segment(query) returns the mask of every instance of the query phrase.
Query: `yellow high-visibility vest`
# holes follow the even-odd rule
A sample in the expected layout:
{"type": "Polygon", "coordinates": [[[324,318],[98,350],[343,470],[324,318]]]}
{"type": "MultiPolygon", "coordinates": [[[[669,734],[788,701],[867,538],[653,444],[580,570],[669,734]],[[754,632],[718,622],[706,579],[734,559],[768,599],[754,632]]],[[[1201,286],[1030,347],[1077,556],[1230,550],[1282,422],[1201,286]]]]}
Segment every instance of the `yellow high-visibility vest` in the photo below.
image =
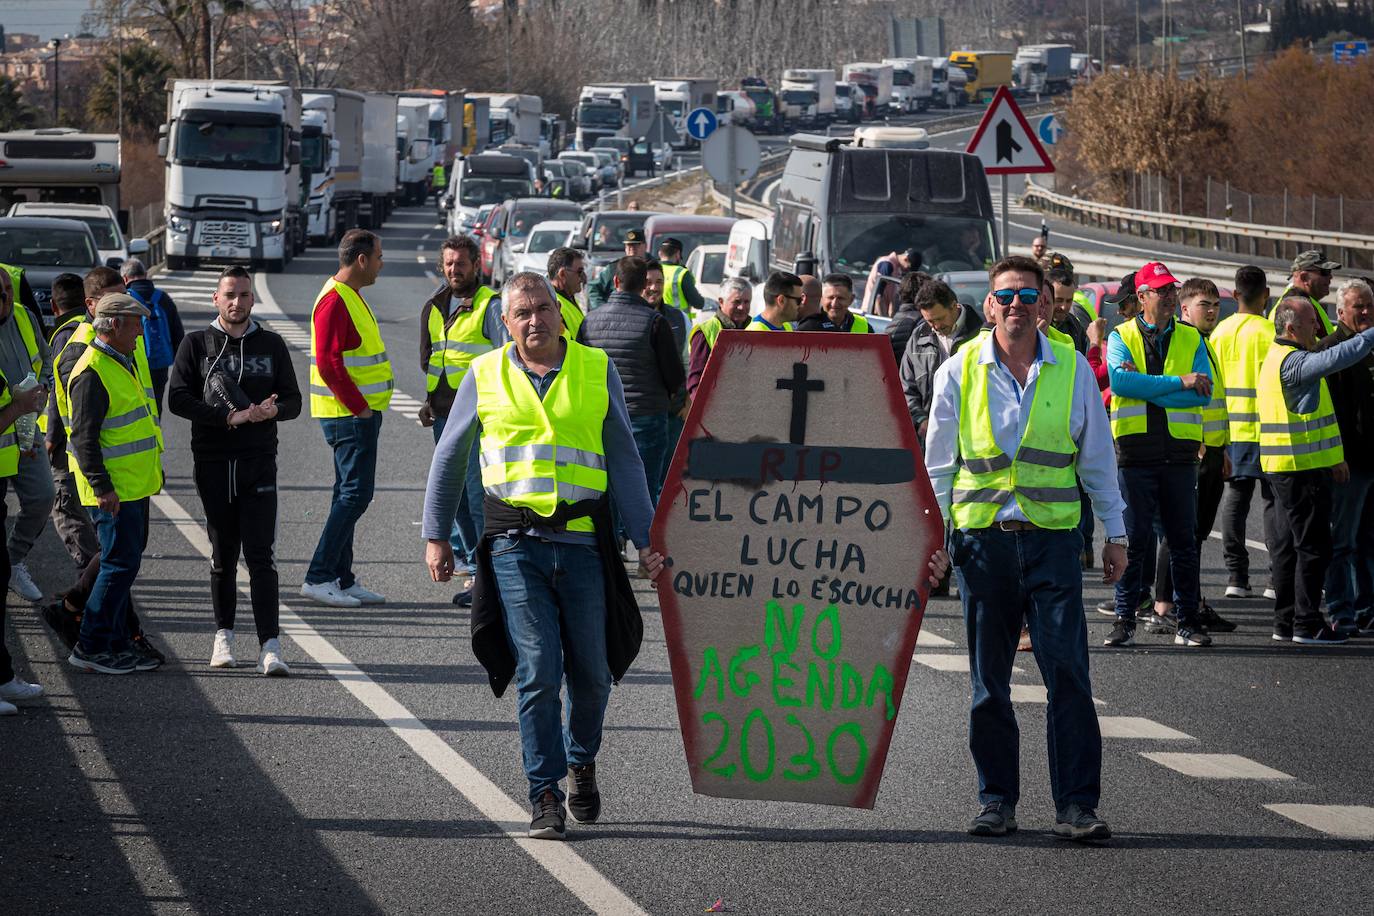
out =
{"type": "Polygon", "coordinates": [[[1275,331],[1272,322],[1262,316],[1238,313],[1221,321],[1211,334],[1209,342],[1220,364],[1224,379],[1229,439],[1233,443],[1241,442],[1258,443],[1260,437],[1258,399],[1259,374],[1263,361],[1274,341],[1275,331]]]}
{"type": "MultiPolygon", "coordinates": [[[[89,320],[82,319],[59,353],[53,357],[54,373],[54,394],[60,418],[69,440],[72,432],[68,389],[70,377],[64,379],[57,367],[62,356],[70,347],[75,347],[78,354],[90,348],[96,337],[94,326],[89,320]]],[[[135,340],[134,359],[137,378],[142,385],[157,432],[159,448],[163,447],[163,436],[145,346],[141,335],[135,340]]],[[[70,470],[77,471],[75,457],[68,451],[68,462],[70,470]]],[[[46,423],[40,414],[40,421],[46,429],[46,423]]],[[[75,372],[75,363],[71,375],[75,372]]]]}
{"type": "Polygon", "coordinates": [[[988,528],[995,521],[998,510],[1014,501],[1032,524],[1042,528],[1061,530],[1074,528],[1079,524],[1081,504],[1074,464],[1078,449],[1071,435],[1071,416],[1078,354],[1071,345],[1052,340],[1048,342],[1056,362],[1042,361],[1036,383],[1036,390],[1023,438],[1014,457],[1007,456],[995,442],[989,407],[987,378],[991,367],[980,363],[978,348],[969,349],[963,356],[959,429],[960,466],[953,482],[952,521],[960,529],[988,528]]]}
{"type": "Polygon", "coordinates": [[[1209,447],[1218,447],[1226,445],[1229,441],[1227,405],[1227,391],[1225,383],[1225,376],[1218,357],[1211,347],[1208,340],[1204,337],[1203,344],[1206,348],[1211,366],[1213,383],[1211,401],[1202,409],[1203,425],[1203,443],[1209,447]]]}
{"type": "MultiPolygon", "coordinates": [[[[541,400],[526,374],[511,363],[508,352],[514,343],[475,359],[471,367],[477,390],[477,415],[481,428],[480,453],[483,492],[514,506],[528,508],[543,518],[552,516],[559,504],[601,498],[609,489],[602,432],[609,405],[607,382],[609,358],[605,351],[568,341],[562,367],[541,400]]],[[[571,520],[566,526],[569,531],[594,532],[590,516],[571,520]]]]}
{"type": "Polygon", "coordinates": [[[664,278],[663,301],[666,305],[685,311],[689,311],[689,307],[684,298],[682,290],[683,279],[689,272],[683,267],[676,264],[662,263],[661,266],[664,278]]]}
{"type": "MultiPolygon", "coordinates": [[[[0,433],[0,478],[12,477],[17,474],[20,450],[18,445],[16,427],[18,417],[0,433]]],[[[0,373],[0,384],[3,384],[3,391],[0,391],[0,410],[8,406],[13,399],[9,384],[2,371],[0,373]]]]}
{"type": "MultiPolygon", "coordinates": [[[[1202,344],[1202,337],[1195,327],[1175,320],[1168,352],[1164,361],[1163,375],[1182,376],[1192,372],[1197,351],[1202,344]]],[[[1114,392],[1111,401],[1111,426],[1114,438],[1147,432],[1147,401],[1121,397],[1114,392]]],[[[1201,408],[1167,408],[1165,411],[1170,435],[1174,438],[1203,442],[1203,416],[1201,408]]],[[[1143,372],[1146,365],[1143,335],[1134,319],[1117,326],[1116,331],[1130,350],[1131,358],[1138,370],[1143,372]]]]}
{"type": "Polygon", "coordinates": [[[451,389],[456,390],[476,357],[494,349],[495,344],[485,336],[484,326],[490,301],[496,295],[494,290],[482,285],[475,293],[471,310],[457,315],[445,328],[445,319],[437,308],[430,309],[427,324],[430,347],[429,363],[426,369],[426,390],[433,393],[442,377],[451,389]]]}
{"type": "MultiPolygon", "coordinates": [[[[105,469],[121,502],[136,500],[155,494],[161,488],[163,479],[160,457],[162,442],[153,407],[136,372],[132,373],[118,360],[93,345],[87,348],[73,369],[68,385],[84,372],[95,372],[108,393],[109,405],[101,424],[99,439],[105,469]]],[[[80,500],[84,506],[97,506],[96,494],[72,453],[72,468],[80,500]]]]}
{"type": "Polygon", "coordinates": [[[1267,354],[1261,366],[1258,397],[1260,421],[1260,461],[1262,470],[1268,473],[1292,472],[1330,467],[1344,461],[1342,439],[1326,379],[1319,379],[1320,391],[1318,408],[1312,413],[1300,414],[1290,411],[1284,398],[1281,377],[1282,362],[1297,349],[1289,344],[1276,341],[1267,354]]]}
{"type": "Polygon", "coordinates": [[[580,307],[571,299],[561,294],[556,292],[565,329],[565,337],[569,340],[575,340],[585,316],[580,307]]]}
{"type": "Polygon", "coordinates": [[[764,320],[755,315],[743,330],[750,331],[773,331],[777,330],[788,331],[794,330],[794,324],[791,322],[785,322],[781,328],[774,328],[769,326],[764,320]]]}
{"type": "Polygon", "coordinates": [[[315,332],[315,310],[330,291],[338,292],[360,337],[359,347],[342,353],[345,370],[373,411],[380,411],[388,408],[395,386],[394,377],[375,316],[363,299],[349,286],[331,277],[324,285],[314,303],[311,319],[310,405],[312,418],[335,418],[354,415],[334,394],[325,382],[318,368],[318,343],[315,332]]]}

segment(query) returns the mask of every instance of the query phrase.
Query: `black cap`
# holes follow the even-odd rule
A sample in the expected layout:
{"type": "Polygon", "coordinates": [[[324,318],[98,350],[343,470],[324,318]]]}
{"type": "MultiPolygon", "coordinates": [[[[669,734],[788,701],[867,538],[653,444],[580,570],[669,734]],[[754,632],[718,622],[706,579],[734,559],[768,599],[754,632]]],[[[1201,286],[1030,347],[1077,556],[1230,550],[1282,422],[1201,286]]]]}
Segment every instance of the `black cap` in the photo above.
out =
{"type": "Polygon", "coordinates": [[[921,250],[913,247],[908,249],[904,252],[904,256],[908,259],[909,270],[918,270],[922,267],[923,256],[921,250]]]}
{"type": "Polygon", "coordinates": [[[1130,300],[1136,298],[1135,281],[1135,272],[1123,276],[1117,292],[1103,296],[1103,302],[1112,306],[1119,310],[1121,305],[1130,300]]]}

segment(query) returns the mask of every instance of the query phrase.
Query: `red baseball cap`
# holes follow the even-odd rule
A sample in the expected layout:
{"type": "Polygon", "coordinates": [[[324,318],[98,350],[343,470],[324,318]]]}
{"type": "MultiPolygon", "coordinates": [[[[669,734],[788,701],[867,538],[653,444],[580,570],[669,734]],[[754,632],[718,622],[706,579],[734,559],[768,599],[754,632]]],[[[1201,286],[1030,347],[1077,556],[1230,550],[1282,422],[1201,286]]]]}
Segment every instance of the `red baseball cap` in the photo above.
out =
{"type": "Polygon", "coordinates": [[[1162,262],[1149,262],[1138,270],[1135,276],[1135,283],[1137,290],[1142,288],[1157,289],[1169,285],[1175,285],[1180,282],[1172,275],[1167,267],[1162,262]]]}

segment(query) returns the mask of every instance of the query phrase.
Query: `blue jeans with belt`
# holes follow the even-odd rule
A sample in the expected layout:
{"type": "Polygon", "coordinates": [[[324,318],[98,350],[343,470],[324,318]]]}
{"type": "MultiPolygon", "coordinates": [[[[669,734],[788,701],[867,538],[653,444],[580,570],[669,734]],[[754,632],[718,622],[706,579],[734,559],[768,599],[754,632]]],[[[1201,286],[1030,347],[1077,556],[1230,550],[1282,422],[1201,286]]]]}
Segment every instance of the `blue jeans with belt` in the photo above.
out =
{"type": "Polygon", "coordinates": [[[1100,795],[1101,741],[1090,681],[1080,562],[1083,541],[1077,529],[1009,531],[992,528],[954,531],[950,548],[964,610],[973,697],[969,722],[969,745],[978,774],[980,804],[1003,802],[1015,805],[1019,798],[1019,731],[1010,695],[1010,681],[1022,622],[1028,626],[1035,658],[1047,690],[1047,742],[1052,796],[1059,813],[1071,802],[1095,809],[1100,795]]]}
{"type": "Polygon", "coordinates": [[[548,789],[564,798],[560,784],[570,766],[593,762],[601,746],[603,718],[613,684],[606,653],[606,601],[600,556],[595,545],[557,543],[529,536],[501,537],[491,540],[492,564],[499,590],[508,639],[516,661],[515,679],[523,760],[532,803],[548,789]],[[566,676],[568,700],[566,722],[560,692],[566,676]]]}
{"type": "Polygon", "coordinates": [[[145,543],[148,498],[120,502],[118,513],[112,514],[91,506],[88,511],[95,526],[101,549],[98,572],[84,608],[78,643],[84,653],[128,650],[132,636],[128,626],[130,594],[140,568],[145,543]]]}
{"type": "Polygon", "coordinates": [[[329,513],[305,578],[306,583],[319,584],[339,579],[340,588],[347,589],[356,582],[353,570],[353,544],[356,525],[366,511],[374,494],[379,435],[382,422],[382,411],[373,411],[371,417],[322,418],[320,422],[326,441],[333,450],[335,476],[329,513]]]}

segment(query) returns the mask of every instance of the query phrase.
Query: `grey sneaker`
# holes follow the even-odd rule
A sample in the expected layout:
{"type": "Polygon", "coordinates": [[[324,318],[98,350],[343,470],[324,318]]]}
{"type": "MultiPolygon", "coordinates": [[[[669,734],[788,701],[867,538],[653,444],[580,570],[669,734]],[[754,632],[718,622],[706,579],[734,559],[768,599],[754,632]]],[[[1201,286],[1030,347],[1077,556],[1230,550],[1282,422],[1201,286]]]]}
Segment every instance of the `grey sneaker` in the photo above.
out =
{"type": "Polygon", "coordinates": [[[1111,632],[1103,644],[1108,647],[1128,647],[1134,645],[1135,625],[1126,622],[1123,618],[1118,618],[1116,623],[1111,632]]]}
{"type": "Polygon", "coordinates": [[[1018,827],[1015,817],[1015,806],[1002,802],[993,802],[984,806],[978,815],[973,820],[968,829],[969,835],[985,837],[1001,837],[1017,831],[1018,827]]]}
{"type": "Polygon", "coordinates": [[[1053,831],[1056,836],[1081,842],[1101,842],[1111,839],[1111,832],[1107,822],[1096,814],[1095,810],[1071,802],[1057,816],[1053,831]]]}

